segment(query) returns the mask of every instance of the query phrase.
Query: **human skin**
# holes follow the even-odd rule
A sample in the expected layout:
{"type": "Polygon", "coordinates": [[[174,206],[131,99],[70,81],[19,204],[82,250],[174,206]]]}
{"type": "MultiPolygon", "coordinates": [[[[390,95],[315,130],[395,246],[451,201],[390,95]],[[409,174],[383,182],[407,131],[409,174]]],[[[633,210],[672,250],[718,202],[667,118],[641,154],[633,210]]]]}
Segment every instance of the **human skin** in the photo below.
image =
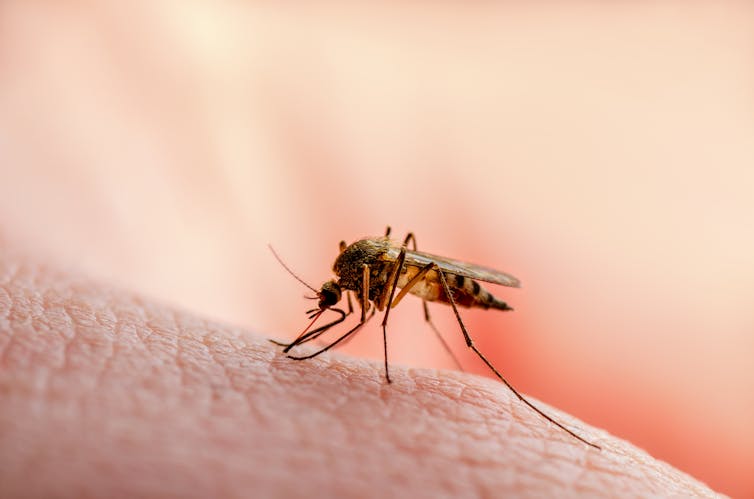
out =
{"type": "Polygon", "coordinates": [[[6,251],[0,257],[0,496],[13,497],[383,497],[612,495],[617,496],[714,496],[704,485],[633,446],[539,403],[547,412],[604,448],[600,452],[575,440],[525,407],[500,383],[468,374],[391,366],[392,384],[385,384],[381,363],[327,354],[301,363],[288,358],[263,336],[212,321],[70,273],[61,272],[6,251]]]}

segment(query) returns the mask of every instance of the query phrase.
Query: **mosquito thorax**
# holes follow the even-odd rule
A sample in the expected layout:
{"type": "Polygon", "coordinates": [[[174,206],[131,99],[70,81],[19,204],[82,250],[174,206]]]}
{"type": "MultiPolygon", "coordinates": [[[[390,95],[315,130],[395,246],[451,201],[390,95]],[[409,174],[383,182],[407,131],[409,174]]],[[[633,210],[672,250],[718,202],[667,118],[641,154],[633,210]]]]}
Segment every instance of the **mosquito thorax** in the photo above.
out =
{"type": "Polygon", "coordinates": [[[341,298],[341,289],[337,282],[331,280],[324,283],[321,288],[320,292],[318,294],[320,299],[319,304],[320,309],[324,309],[333,306],[339,302],[341,298]]]}
{"type": "Polygon", "coordinates": [[[337,258],[333,266],[333,271],[339,278],[340,287],[357,291],[361,289],[361,283],[364,265],[368,265],[373,272],[377,272],[386,264],[381,260],[381,256],[387,252],[391,245],[390,240],[386,237],[381,238],[368,238],[359,240],[346,247],[337,258]]]}

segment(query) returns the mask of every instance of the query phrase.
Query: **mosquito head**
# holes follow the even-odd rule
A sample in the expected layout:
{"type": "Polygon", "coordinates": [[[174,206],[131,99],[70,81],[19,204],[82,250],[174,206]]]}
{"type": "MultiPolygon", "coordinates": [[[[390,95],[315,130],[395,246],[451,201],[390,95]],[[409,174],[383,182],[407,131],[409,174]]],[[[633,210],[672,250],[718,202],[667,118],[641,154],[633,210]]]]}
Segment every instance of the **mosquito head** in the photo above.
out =
{"type": "Polygon", "coordinates": [[[318,293],[319,301],[319,309],[325,309],[333,306],[339,302],[341,298],[341,289],[337,282],[332,280],[324,283],[318,293]]]}

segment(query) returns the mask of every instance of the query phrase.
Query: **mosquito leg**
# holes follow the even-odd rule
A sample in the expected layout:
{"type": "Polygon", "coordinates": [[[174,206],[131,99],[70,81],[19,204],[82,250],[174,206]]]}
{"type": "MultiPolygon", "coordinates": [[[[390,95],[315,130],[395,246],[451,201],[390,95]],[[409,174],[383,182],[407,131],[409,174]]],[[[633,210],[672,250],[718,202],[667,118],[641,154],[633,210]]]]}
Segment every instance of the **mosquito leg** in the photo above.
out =
{"type": "Polygon", "coordinates": [[[458,358],[454,353],[437,328],[431,319],[426,301],[423,303],[425,316],[425,320],[433,331],[447,353],[451,357],[453,361],[456,366],[460,371],[465,372],[465,370],[461,364],[458,358]]]}
{"type": "MultiPolygon", "coordinates": [[[[395,307],[414,285],[417,283],[431,270],[432,264],[428,264],[405,286],[403,288],[391,306],[395,307]]],[[[413,250],[417,252],[417,246],[416,239],[413,233],[409,232],[404,239],[402,249],[404,254],[409,242],[413,242],[413,250]]],[[[426,306],[426,301],[422,299],[425,309],[425,317],[428,313],[426,306]]],[[[392,300],[392,294],[391,296],[391,302],[392,300]]],[[[405,253],[404,258],[405,260],[405,253]]]]}
{"type": "Polygon", "coordinates": [[[365,322],[366,313],[369,307],[370,275],[370,270],[368,265],[364,264],[362,268],[362,284],[361,307],[361,322],[365,322]]]}
{"type": "MultiPolygon", "coordinates": [[[[366,318],[365,322],[366,322],[372,319],[376,312],[376,308],[372,307],[371,310],[366,318]]],[[[347,338],[342,342],[340,343],[340,347],[342,347],[348,344],[355,336],[355,335],[347,338]]]]}
{"type": "Polygon", "coordinates": [[[451,291],[448,285],[443,271],[438,268],[436,268],[445,292],[448,298],[463,334],[468,347],[472,349],[495,375],[500,380],[507,386],[516,397],[542,417],[578,440],[601,451],[601,447],[583,438],[561,424],[532,404],[516,390],[478,349],[471,338],[460,316],[451,291]]]}
{"type": "Polygon", "coordinates": [[[329,329],[334,326],[344,321],[348,314],[338,308],[332,308],[330,309],[340,314],[340,317],[330,322],[311,331],[306,332],[306,331],[293,341],[285,346],[284,353],[286,353],[296,346],[315,339],[329,329]]]}
{"type": "MultiPolygon", "coordinates": [[[[422,300],[424,314],[425,320],[429,325],[447,353],[452,359],[459,370],[464,371],[463,367],[458,359],[442,336],[430,317],[428,305],[426,300],[422,300]]],[[[410,232],[404,237],[404,245],[408,245],[411,241],[414,252],[418,250],[415,234],[410,232]]],[[[396,300],[393,304],[393,306],[397,306],[397,302],[413,285],[410,283],[402,289],[396,300]]],[[[419,274],[426,274],[423,268],[419,274]]],[[[432,264],[428,264],[429,269],[431,269],[432,264]]]]}
{"type": "Polygon", "coordinates": [[[432,270],[435,264],[432,262],[423,267],[401,290],[395,298],[393,299],[391,294],[391,307],[396,307],[399,303],[413,287],[423,279],[430,270],[432,270]]]}
{"type": "Polygon", "coordinates": [[[409,240],[413,242],[413,250],[416,251],[418,250],[415,235],[411,232],[410,232],[405,236],[403,244],[408,247],[409,240]]]}
{"type": "Polygon", "coordinates": [[[288,355],[289,358],[296,360],[304,360],[313,358],[329,350],[358,331],[367,321],[371,316],[366,320],[359,323],[346,333],[333,342],[317,351],[311,354],[304,356],[298,356],[288,355]]]}
{"type": "Polygon", "coordinates": [[[385,366],[385,376],[388,383],[392,383],[389,374],[387,348],[387,342],[386,327],[394,296],[397,288],[397,284],[400,277],[400,271],[403,267],[405,261],[406,251],[406,246],[403,244],[398,258],[393,267],[390,278],[387,282],[390,283],[390,293],[388,298],[384,293],[380,300],[381,303],[386,303],[386,311],[382,322],[385,366]],[[386,297],[388,301],[384,301],[386,297]]]}
{"type": "Polygon", "coordinates": [[[292,348],[300,345],[317,339],[331,328],[340,323],[344,321],[346,317],[351,314],[345,314],[340,318],[333,321],[325,325],[319,327],[309,332],[303,337],[290,346],[283,350],[284,353],[288,353],[292,348]]]}

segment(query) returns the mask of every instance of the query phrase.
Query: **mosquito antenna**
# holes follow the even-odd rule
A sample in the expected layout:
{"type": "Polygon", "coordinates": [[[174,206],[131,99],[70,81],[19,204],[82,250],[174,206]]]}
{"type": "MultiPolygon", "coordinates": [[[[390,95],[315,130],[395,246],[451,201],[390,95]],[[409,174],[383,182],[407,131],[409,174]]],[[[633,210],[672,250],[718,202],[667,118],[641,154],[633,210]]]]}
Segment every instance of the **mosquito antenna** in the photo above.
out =
{"type": "Polygon", "coordinates": [[[274,249],[271,244],[267,244],[270,250],[278,261],[285,269],[291,275],[297,280],[318,295],[319,293],[317,290],[308,284],[291,270],[284,262],[274,249]]]}

